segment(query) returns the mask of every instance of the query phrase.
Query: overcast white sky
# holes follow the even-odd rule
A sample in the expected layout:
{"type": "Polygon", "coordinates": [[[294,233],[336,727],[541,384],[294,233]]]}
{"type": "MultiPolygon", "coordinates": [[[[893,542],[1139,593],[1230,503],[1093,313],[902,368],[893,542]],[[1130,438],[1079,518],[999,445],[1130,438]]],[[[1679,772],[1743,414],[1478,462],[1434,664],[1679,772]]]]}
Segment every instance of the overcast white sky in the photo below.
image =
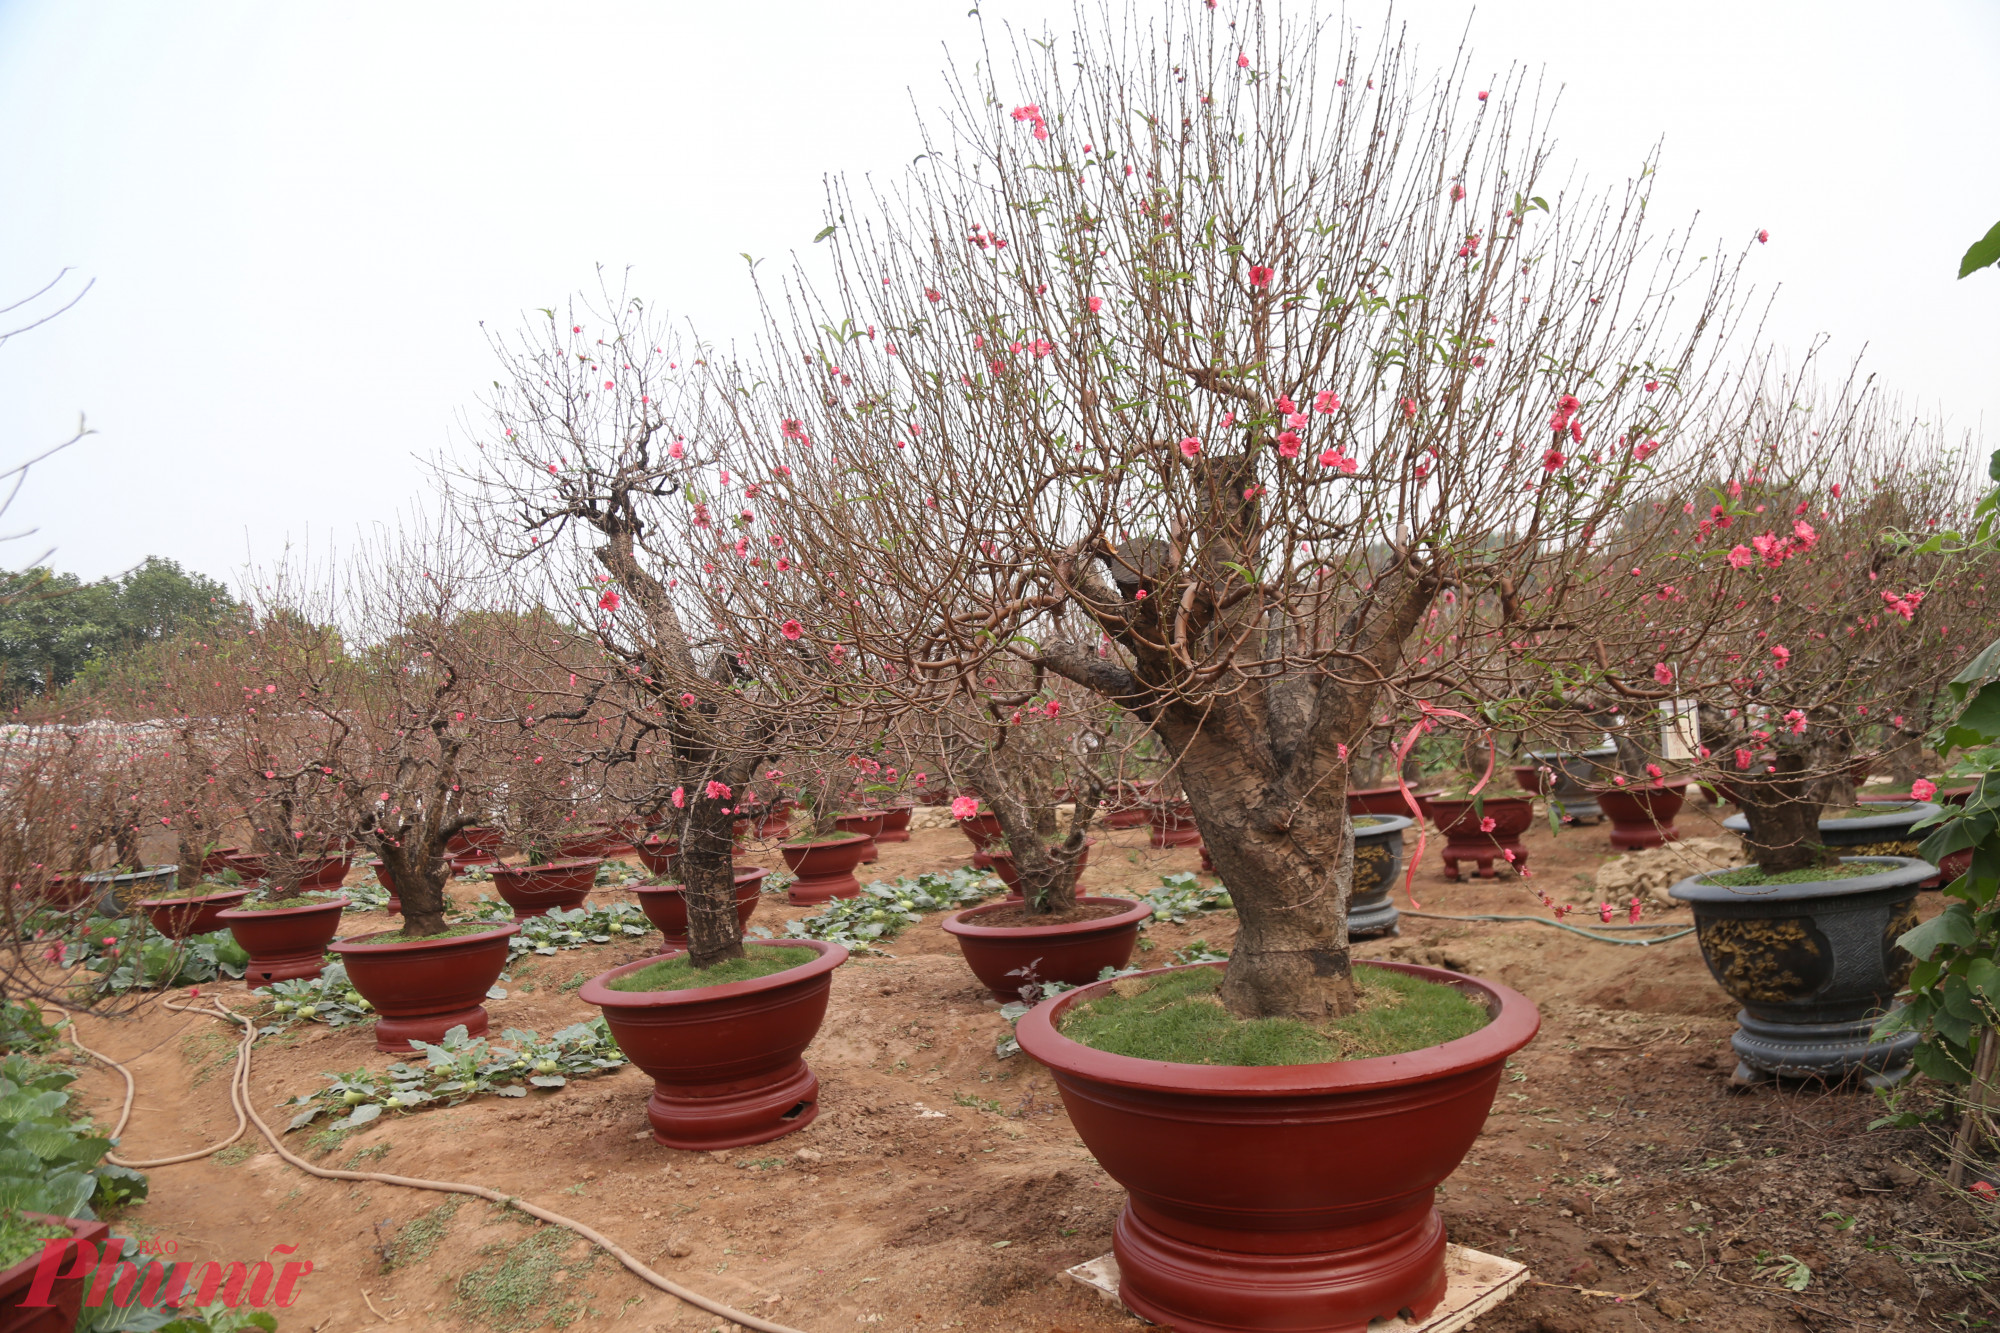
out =
{"type": "MultiPolygon", "coordinates": [[[[634,288],[723,340],[749,329],[744,252],[775,257],[810,246],[824,172],[893,172],[918,152],[911,105],[935,106],[945,49],[973,58],[972,0],[549,5],[0,0],[0,298],[26,294],[67,265],[96,285],[71,313],[0,348],[0,467],[68,434],[81,412],[98,433],[36,472],[6,524],[40,533],[0,549],[1,565],[56,547],[53,565],[95,578],[157,553],[225,579],[297,541],[349,541],[359,526],[393,520],[492,372],[479,321],[504,325],[593,281],[594,264],[634,268],[634,288]]],[[[1468,22],[1478,70],[1525,62],[1566,85],[1558,138],[1592,176],[1623,180],[1655,138],[1666,140],[1655,221],[1689,219],[1731,251],[1760,226],[1772,234],[1754,258],[1757,283],[1780,288],[1774,333],[1798,347],[1822,331],[1908,395],[1966,428],[2000,423],[2000,271],[1954,281],[1959,255],[2000,217],[2000,7],[1987,0],[1831,1],[1420,0],[1397,10],[1434,64],[1444,64],[1468,22]]],[[[1067,0],[983,0],[986,19],[1070,27],[1067,0]]],[[[1347,17],[1373,30],[1389,11],[1383,0],[1354,0],[1347,17]]]]}

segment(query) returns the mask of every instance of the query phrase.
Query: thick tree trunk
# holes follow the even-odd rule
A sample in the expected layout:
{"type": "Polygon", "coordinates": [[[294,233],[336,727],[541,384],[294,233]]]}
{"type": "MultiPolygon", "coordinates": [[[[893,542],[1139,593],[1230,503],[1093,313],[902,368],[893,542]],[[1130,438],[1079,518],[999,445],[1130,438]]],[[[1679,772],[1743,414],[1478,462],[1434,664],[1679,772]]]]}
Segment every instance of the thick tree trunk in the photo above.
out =
{"type": "Polygon", "coordinates": [[[425,842],[416,834],[405,841],[392,841],[386,836],[375,838],[375,849],[395,886],[402,909],[404,934],[415,936],[441,935],[447,928],[445,916],[446,900],[445,886],[449,876],[449,866],[438,850],[444,840],[440,837],[435,844],[425,842]]]}
{"type": "Polygon", "coordinates": [[[1729,781],[1750,826],[1745,841],[1750,855],[1767,875],[1837,865],[1839,860],[1822,845],[1817,825],[1822,808],[1819,793],[1823,775],[1815,773],[1806,753],[1796,748],[1778,751],[1775,772],[1734,777],[1729,781]]]}
{"type": "Polygon", "coordinates": [[[1087,817],[1080,804],[1068,836],[1059,846],[1049,841],[1054,831],[1054,809],[1031,801],[1014,774],[988,753],[980,752],[969,757],[966,768],[1002,826],[1025,902],[1033,913],[1057,913],[1074,908],[1087,817]]]}
{"type": "Polygon", "coordinates": [[[734,815],[711,799],[692,800],[679,835],[680,850],[676,862],[688,913],[690,963],[700,970],[744,954],[735,903],[732,827],[734,815]]]}
{"type": "Polygon", "coordinates": [[[1317,1022],[1353,1011],[1356,1002],[1347,937],[1347,906],[1352,884],[1353,846],[1342,781],[1323,782],[1302,800],[1268,783],[1237,750],[1197,737],[1182,758],[1182,780],[1212,862],[1238,910],[1239,926],[1222,993],[1224,1003],[1239,1017],[1294,1017],[1317,1022]]]}

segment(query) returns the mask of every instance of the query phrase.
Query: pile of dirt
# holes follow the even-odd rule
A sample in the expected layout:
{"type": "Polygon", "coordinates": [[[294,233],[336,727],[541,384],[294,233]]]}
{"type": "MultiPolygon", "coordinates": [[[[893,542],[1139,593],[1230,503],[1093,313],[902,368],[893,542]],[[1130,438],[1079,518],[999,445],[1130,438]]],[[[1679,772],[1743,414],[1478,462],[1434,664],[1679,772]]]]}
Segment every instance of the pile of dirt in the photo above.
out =
{"type": "Polygon", "coordinates": [[[1749,863],[1740,839],[1732,835],[1720,837],[1687,837],[1655,848],[1626,853],[1598,867],[1593,878],[1598,892],[1616,905],[1636,896],[1648,907],[1672,907],[1667,891],[1682,879],[1712,870],[1737,867],[1749,863]]]}

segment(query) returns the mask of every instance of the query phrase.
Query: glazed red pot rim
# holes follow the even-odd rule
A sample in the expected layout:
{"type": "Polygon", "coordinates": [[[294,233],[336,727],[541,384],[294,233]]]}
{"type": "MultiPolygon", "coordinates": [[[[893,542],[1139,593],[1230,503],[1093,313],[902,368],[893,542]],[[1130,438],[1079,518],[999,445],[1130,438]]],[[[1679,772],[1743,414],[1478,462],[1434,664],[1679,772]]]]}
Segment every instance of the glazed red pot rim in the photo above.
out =
{"type": "MultiPolygon", "coordinates": [[[[1393,970],[1483,994],[1490,1002],[1490,1021],[1476,1031],[1446,1043],[1403,1054],[1305,1065],[1267,1066],[1216,1066],[1154,1061],[1097,1050],[1062,1036],[1056,1022],[1071,1004],[1099,995],[1120,978],[1094,983],[1041,1002],[1016,1022],[1016,1040],[1031,1057],[1054,1070],[1117,1086],[1216,1096],[1273,1097],[1356,1092],[1420,1082],[1509,1056],[1529,1043],[1539,1030],[1539,1011],[1524,995],[1500,983],[1416,964],[1356,959],[1356,965],[1393,970]]],[[[1134,975],[1154,976],[1180,968],[1159,968],[1134,975]]],[[[1205,963],[1192,965],[1223,968],[1226,963],[1205,963]]]]}
{"type": "Polygon", "coordinates": [[[217,915],[222,920],[250,920],[279,918],[324,910],[331,908],[343,910],[351,904],[352,899],[343,896],[297,907],[260,909],[235,908],[227,909],[217,915]]]}
{"type": "Polygon", "coordinates": [[[524,875],[577,869],[586,866],[596,866],[602,863],[603,857],[585,857],[557,860],[534,865],[493,865],[488,872],[495,875],[507,874],[524,875]]]}
{"type": "Polygon", "coordinates": [[[802,938],[779,940],[742,940],[745,947],[809,947],[819,951],[819,957],[805,964],[763,976],[718,985],[671,991],[612,991],[608,982],[652,964],[686,955],[687,949],[674,949],[616,967],[586,981],[577,994],[584,1003],[612,1009],[650,1008],[659,1009],[725,1000],[775,989],[830,972],[849,956],[846,946],[826,941],[802,938]]]}
{"type": "Polygon", "coordinates": [[[964,910],[945,917],[940,924],[947,933],[978,939],[1010,940],[1048,938],[1088,931],[1126,927],[1146,919],[1152,912],[1151,905],[1144,902],[1114,897],[1080,896],[1075,900],[1078,906],[1124,904],[1130,909],[1113,915],[1089,920],[1038,926],[995,927],[978,925],[965,919],[981,913],[1019,907],[1019,901],[999,901],[964,910]]]}
{"type": "Polygon", "coordinates": [[[872,841],[872,836],[867,834],[843,834],[829,838],[800,842],[788,841],[780,844],[780,851],[798,851],[848,845],[862,841],[872,841]]]}
{"type": "MultiPolygon", "coordinates": [[[[210,901],[217,898],[233,895],[247,896],[252,890],[252,886],[222,887],[211,893],[182,895],[169,898],[148,898],[138,900],[138,906],[142,909],[181,906],[210,901]]],[[[71,872],[73,876],[79,872],[71,872]]]]}
{"type": "Polygon", "coordinates": [[[519,933],[519,924],[511,922],[495,922],[491,929],[472,933],[389,942],[378,938],[385,935],[400,933],[400,929],[372,932],[370,934],[335,940],[327,947],[337,952],[387,953],[433,949],[482,942],[519,933]]]}
{"type": "MultiPolygon", "coordinates": [[[[754,879],[767,878],[773,872],[768,868],[751,866],[736,868],[733,882],[739,886],[754,879]]],[[[638,884],[630,886],[633,893],[658,893],[665,892],[680,893],[684,891],[685,885],[679,881],[661,884],[638,884]]]]}

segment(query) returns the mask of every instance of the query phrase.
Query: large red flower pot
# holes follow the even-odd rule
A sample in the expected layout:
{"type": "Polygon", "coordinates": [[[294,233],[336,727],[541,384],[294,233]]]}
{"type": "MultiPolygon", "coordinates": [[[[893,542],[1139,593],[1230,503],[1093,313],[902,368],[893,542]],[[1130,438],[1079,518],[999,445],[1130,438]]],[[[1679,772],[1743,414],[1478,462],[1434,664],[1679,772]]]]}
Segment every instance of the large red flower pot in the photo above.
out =
{"type": "Polygon", "coordinates": [[[454,836],[447,842],[446,851],[457,867],[489,864],[498,860],[500,849],[504,839],[504,830],[490,826],[470,826],[454,836]]]}
{"type": "Polygon", "coordinates": [[[1401,1055],[1306,1065],[1245,1067],[1173,1064],[1102,1052],[1068,1040],[1057,1030],[1063,1012],[1107,988],[1103,982],[1040,1003],[1016,1024],[1021,1048],[1053,1072],[1072,1125],[1102,1167],[1129,1192],[1114,1234],[1122,1303],[1140,1316],[1183,1333],[1283,1330],[1287,1333],[1363,1333],[1371,1320],[1411,1312],[1419,1322],[1434,1311],[1445,1293],[1445,1233],[1433,1192],[1459,1165],[1485,1123],[1507,1058],[1534,1038],[1540,1017],[1527,998],[1504,986],[1414,964],[1362,963],[1453,985],[1488,1009],[1492,1019],[1478,1031],[1445,1044],[1401,1055]]]}
{"type": "Polygon", "coordinates": [[[861,864],[872,864],[880,857],[876,839],[883,827],[884,816],[882,812],[866,812],[840,816],[835,819],[835,827],[843,833],[856,833],[866,835],[870,843],[860,859],[861,864]]]}
{"type": "Polygon", "coordinates": [[[560,858],[602,858],[627,854],[630,850],[629,838],[607,822],[590,825],[590,832],[580,834],[560,843],[557,849],[560,858]]]}
{"type": "Polygon", "coordinates": [[[1616,850],[1638,850],[1657,847],[1682,837],[1673,820],[1684,803],[1687,781],[1681,779],[1662,785],[1635,785],[1622,788],[1612,787],[1593,790],[1599,805],[1612,822],[1610,844],[1616,850]]]}
{"type": "Polygon", "coordinates": [[[795,879],[787,891],[787,901],[796,906],[816,905],[837,897],[859,896],[860,883],[852,872],[874,841],[866,834],[853,834],[829,840],[785,845],[780,850],[795,879]]]}
{"type": "Polygon", "coordinates": [[[509,955],[508,939],[521,928],[513,923],[497,923],[490,929],[471,934],[391,941],[384,939],[385,932],[334,941],[328,948],[342,958],[351,983],[380,1014],[375,1026],[376,1049],[387,1052],[409,1052],[413,1038],[436,1044],[453,1026],[465,1025],[469,1037],[487,1033],[490,1019],[481,1003],[505,966],[509,955]]]}
{"type": "Polygon", "coordinates": [[[1115,830],[1142,826],[1150,822],[1150,814],[1145,801],[1155,783],[1151,779],[1115,784],[1111,798],[1107,803],[1103,817],[1106,828],[1115,830]]]}
{"type": "Polygon", "coordinates": [[[600,1007],[613,1037],[629,1060],[656,1081],[646,1109],[656,1142],[683,1150],[720,1150],[764,1142],[805,1127],[817,1116],[818,1078],[800,1057],[819,1029],[826,1010],[832,970],[848,957],[844,946],[816,940],[745,941],[745,948],[810,947],[820,956],[807,964],[761,978],[677,991],[618,991],[607,983],[659,960],[650,958],[618,967],[586,982],[579,993],[583,1001],[600,1007]]]}
{"type": "MultiPolygon", "coordinates": [[[[688,937],[688,913],[683,888],[678,885],[637,885],[633,890],[642,909],[653,924],[660,929],[670,947],[685,947],[688,937]]],[[[735,899],[740,928],[746,927],[760,900],[762,883],[770,871],[761,867],[736,867],[734,877],[735,899]]]]}
{"type": "Polygon", "coordinates": [[[1524,791],[1539,795],[1547,795],[1552,789],[1554,780],[1552,771],[1539,764],[1510,765],[1510,772],[1519,788],[1524,791]]]}
{"type": "Polygon", "coordinates": [[[757,828],[757,836],[767,840],[781,841],[791,835],[790,813],[797,807],[796,801],[785,799],[776,802],[767,809],[760,819],[757,828]]]}
{"type": "MultiPolygon", "coordinates": [[[[1024,900],[1012,852],[1005,849],[997,849],[989,853],[992,872],[1008,887],[1008,901],[1020,902],[1024,900]]],[[[1086,838],[1078,860],[1079,875],[1088,862],[1089,850],[1096,840],[1092,838],[1086,838]]]]}
{"type": "Polygon", "coordinates": [[[1121,968],[1127,965],[1136,945],[1139,926],[1152,913],[1149,904],[1111,897],[1077,897],[1077,906],[1108,906],[1120,909],[1116,914],[1068,924],[1018,927],[993,927],[980,924],[980,916],[1020,907],[1020,903],[995,903],[955,913],[943,919],[941,927],[956,938],[969,967],[994,996],[1004,1002],[1019,1000],[1023,987],[1048,980],[1080,986],[1096,980],[1104,967],[1121,968]]]}
{"type": "Polygon", "coordinates": [[[37,1292],[36,1277],[48,1244],[39,1245],[34,1254],[0,1272],[0,1333],[72,1333],[78,1323],[89,1283],[97,1276],[96,1268],[79,1261],[93,1253],[108,1260],[104,1252],[111,1241],[109,1223],[23,1211],[19,1216],[25,1222],[70,1228],[71,1237],[57,1253],[54,1282],[37,1292]],[[33,1307],[25,1303],[32,1294],[38,1302],[33,1307]]]}
{"type": "Polygon", "coordinates": [[[245,970],[245,984],[254,989],[285,980],[319,977],[322,971],[324,955],[339,927],[342,914],[350,899],[340,897],[309,906],[266,910],[236,908],[220,913],[220,919],[241,947],[252,956],[245,970]]]}
{"type": "Polygon", "coordinates": [[[976,869],[991,869],[990,848],[1004,839],[1005,835],[997,815],[989,813],[979,813],[970,818],[954,820],[959,829],[975,848],[972,864],[976,869]]]}
{"type": "Polygon", "coordinates": [[[906,842],[910,839],[909,826],[914,810],[914,806],[904,805],[887,808],[882,813],[882,829],[874,835],[878,844],[885,842],[906,842]]]}
{"type": "Polygon", "coordinates": [[[222,917],[227,910],[236,907],[248,896],[250,888],[221,889],[207,894],[141,899],[138,905],[161,934],[177,939],[224,929],[222,917]]]}
{"type": "Polygon", "coordinates": [[[241,847],[219,847],[205,854],[199,865],[198,874],[205,879],[232,867],[232,860],[241,853],[241,847]]]}
{"type": "Polygon", "coordinates": [[[1477,877],[1497,878],[1496,860],[1511,863],[1517,871],[1526,868],[1529,853],[1519,839],[1534,821],[1534,799],[1523,797],[1485,797],[1476,811],[1473,800],[1433,798],[1429,801],[1430,815],[1447,838],[1442,853],[1447,879],[1460,880],[1460,861],[1473,861],[1477,877]],[[1483,819],[1493,821],[1490,829],[1481,828],[1483,819]]]}
{"type": "Polygon", "coordinates": [[[643,841],[633,840],[632,848],[651,875],[671,878],[677,873],[674,862],[679,852],[678,842],[652,837],[643,841]]]}
{"type": "MultiPolygon", "coordinates": [[[[295,866],[298,878],[292,890],[299,892],[340,887],[350,867],[350,859],[344,854],[301,859],[295,866]]],[[[229,868],[235,869],[246,884],[257,885],[275,877],[280,872],[270,857],[252,853],[230,853],[228,860],[229,868]]]]}
{"type": "MultiPolygon", "coordinates": [[[[1371,814],[1376,815],[1411,816],[1412,811],[1402,789],[1396,785],[1377,788],[1348,790],[1346,797],[1349,815],[1371,814]]],[[[1417,813],[1426,819],[1434,818],[1428,804],[1442,794],[1442,790],[1418,791],[1413,789],[1409,796],[1417,802],[1417,813]]]]}
{"type": "Polygon", "coordinates": [[[494,886],[500,897],[513,908],[516,919],[544,914],[552,908],[573,909],[583,904],[595,882],[596,871],[602,860],[596,857],[548,862],[538,866],[513,866],[495,865],[491,867],[494,886]]]}
{"type": "Polygon", "coordinates": [[[1185,801],[1153,805],[1149,812],[1150,831],[1149,840],[1153,848],[1186,847],[1200,845],[1201,834],[1189,803],[1185,801]]]}
{"type": "Polygon", "coordinates": [[[80,905],[92,895],[95,886],[84,879],[82,871],[65,874],[45,875],[38,880],[29,879],[29,896],[35,903],[58,911],[67,911],[80,905]]]}

